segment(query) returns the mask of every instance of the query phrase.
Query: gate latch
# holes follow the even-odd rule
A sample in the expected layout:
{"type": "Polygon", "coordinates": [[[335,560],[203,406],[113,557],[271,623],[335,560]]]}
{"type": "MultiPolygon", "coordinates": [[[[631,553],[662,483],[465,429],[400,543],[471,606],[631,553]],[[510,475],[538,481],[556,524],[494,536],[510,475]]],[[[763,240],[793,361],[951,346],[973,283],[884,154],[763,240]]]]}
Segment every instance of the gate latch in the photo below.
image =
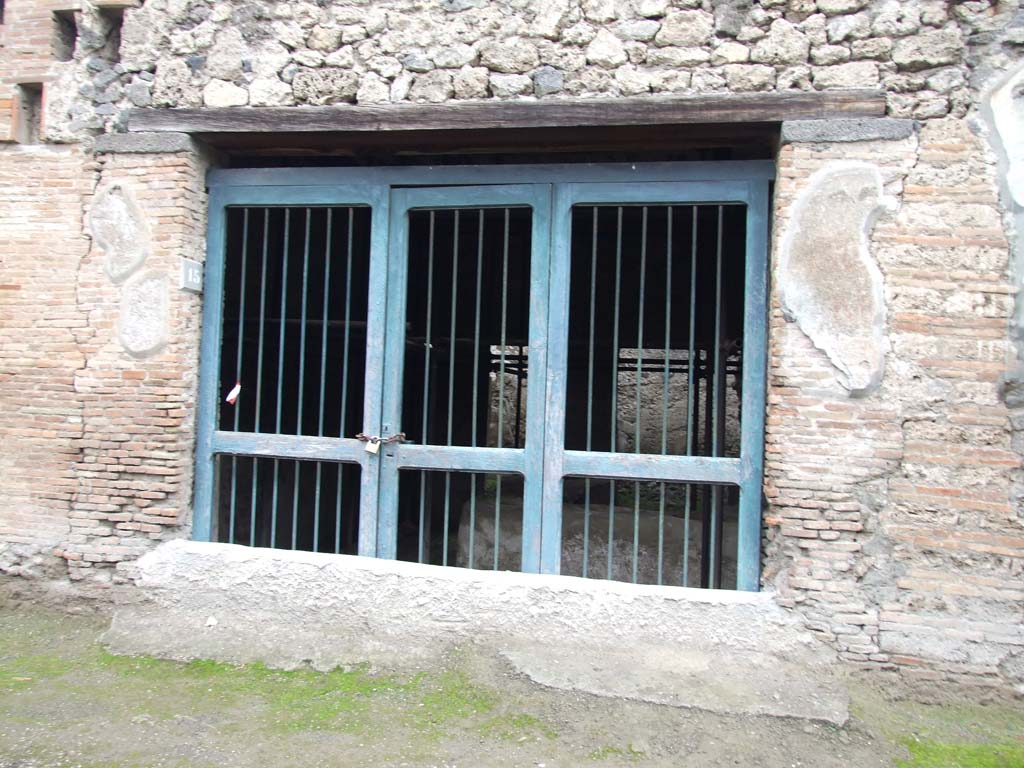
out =
{"type": "Polygon", "coordinates": [[[401,432],[386,438],[382,438],[379,436],[373,436],[362,433],[358,433],[355,437],[359,440],[366,443],[365,447],[365,451],[372,454],[377,454],[382,444],[394,443],[404,441],[406,437],[405,433],[401,432]]]}

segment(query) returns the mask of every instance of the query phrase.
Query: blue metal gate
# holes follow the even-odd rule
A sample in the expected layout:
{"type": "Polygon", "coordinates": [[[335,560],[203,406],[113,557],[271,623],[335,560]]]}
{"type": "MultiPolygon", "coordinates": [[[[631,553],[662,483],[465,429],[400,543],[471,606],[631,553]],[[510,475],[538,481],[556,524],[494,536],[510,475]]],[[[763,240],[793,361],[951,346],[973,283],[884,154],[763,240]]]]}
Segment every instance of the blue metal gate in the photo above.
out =
{"type": "Polygon", "coordinates": [[[211,172],[193,534],[198,539],[460,565],[668,584],[758,589],[765,369],[767,209],[771,164],[753,163],[435,168],[228,170],[211,172]]]}

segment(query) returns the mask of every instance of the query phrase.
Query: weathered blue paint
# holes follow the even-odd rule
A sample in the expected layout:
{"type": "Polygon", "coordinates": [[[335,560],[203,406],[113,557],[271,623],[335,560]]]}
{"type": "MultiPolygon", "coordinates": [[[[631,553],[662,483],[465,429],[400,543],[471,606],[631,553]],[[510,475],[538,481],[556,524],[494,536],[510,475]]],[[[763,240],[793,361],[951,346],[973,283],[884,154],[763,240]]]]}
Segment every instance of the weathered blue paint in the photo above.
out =
{"type": "Polygon", "coordinates": [[[737,564],[737,589],[744,591],[757,591],[759,587],[760,565],[761,522],[766,394],[768,309],[767,300],[767,254],[769,189],[767,181],[750,181],[747,212],[744,335],[744,357],[742,391],[741,455],[743,478],[740,486],[737,564]]]}
{"type": "MultiPolygon", "coordinates": [[[[390,314],[386,301],[388,286],[388,249],[390,218],[390,197],[388,188],[376,187],[368,192],[363,202],[371,206],[370,264],[368,286],[367,340],[362,433],[373,435],[389,435],[382,425],[382,408],[381,387],[385,384],[384,363],[386,328],[390,314]]],[[[380,454],[365,453],[363,443],[357,443],[361,451],[360,510],[358,554],[365,556],[378,556],[378,512],[381,502],[379,498],[380,454]]],[[[344,186],[343,193],[352,194],[352,187],[344,186]]],[[[351,259],[351,244],[348,251],[351,259]]]]}
{"type": "Polygon", "coordinates": [[[564,476],[738,485],[740,489],[738,589],[758,589],[766,356],[766,262],[769,180],[775,175],[772,162],[374,168],[215,170],[208,177],[211,188],[198,413],[194,532],[196,539],[211,540],[215,454],[360,463],[361,467],[359,554],[382,557],[395,557],[398,471],[403,469],[522,473],[525,477],[522,570],[554,573],[560,570],[562,485],[564,476]],[[365,398],[362,432],[387,436],[401,432],[401,399],[408,239],[407,218],[409,209],[529,205],[533,211],[530,313],[530,376],[545,375],[544,386],[528,386],[527,439],[524,449],[388,444],[375,456],[350,436],[335,438],[216,432],[215,423],[221,334],[226,207],[233,206],[322,206],[370,206],[372,210],[365,398]],[[741,454],[740,459],[564,451],[570,254],[568,237],[573,205],[649,205],[682,204],[741,204],[747,208],[746,279],[741,454]],[[446,187],[392,190],[393,185],[434,185],[446,187]]]}
{"type": "MultiPolygon", "coordinates": [[[[215,478],[215,456],[219,453],[266,456],[278,458],[312,458],[345,460],[362,465],[361,482],[360,521],[372,525],[377,515],[377,462],[367,460],[363,445],[352,436],[340,439],[216,432],[216,416],[219,404],[219,358],[221,349],[227,212],[228,207],[347,206],[370,207],[372,211],[370,293],[374,295],[375,278],[380,292],[384,282],[382,272],[386,255],[388,189],[347,184],[341,189],[294,185],[287,187],[225,187],[216,185],[210,188],[205,275],[205,295],[200,354],[200,372],[197,405],[196,474],[193,504],[193,538],[207,542],[215,537],[212,518],[215,478]]],[[[368,319],[367,382],[380,381],[384,327],[384,306],[370,301],[368,319]]],[[[376,435],[380,428],[380,390],[368,385],[364,407],[363,431],[376,435]]],[[[267,257],[267,241],[265,224],[261,284],[261,312],[259,353],[262,358],[263,311],[267,257]]],[[[360,527],[360,554],[375,554],[376,532],[368,534],[360,527]]],[[[257,398],[262,395],[260,379],[257,384],[257,398]]]]}
{"type": "Polygon", "coordinates": [[[395,452],[394,463],[398,469],[411,469],[514,473],[524,474],[526,470],[527,451],[523,449],[507,448],[423,445],[407,443],[400,445],[395,452]]]}
{"type": "Polygon", "coordinates": [[[282,435],[263,433],[239,433],[224,431],[216,431],[211,434],[210,443],[212,452],[216,454],[247,455],[284,459],[339,461],[363,464],[364,444],[356,440],[341,440],[329,437],[282,435]]]}
{"type": "Polygon", "coordinates": [[[598,477],[612,479],[740,485],[743,478],[741,459],[630,453],[570,451],[563,451],[562,462],[564,476],[598,477]]]}
{"type": "MultiPolygon", "coordinates": [[[[402,391],[404,363],[406,302],[408,283],[408,212],[414,209],[475,209],[483,207],[530,207],[532,211],[530,354],[530,369],[543,371],[545,364],[548,242],[550,237],[550,189],[545,185],[507,185],[502,186],[399,189],[392,191],[388,246],[387,314],[392,324],[385,340],[382,437],[402,432],[402,391]]],[[[539,523],[544,453],[543,440],[530,437],[543,431],[544,415],[543,386],[528,387],[526,449],[509,449],[482,447],[428,446],[398,443],[388,444],[380,453],[380,483],[378,539],[378,557],[395,558],[397,543],[398,471],[402,468],[436,469],[448,471],[512,471],[524,474],[524,510],[534,510],[535,522],[529,513],[524,516],[524,571],[530,551],[539,545],[539,523]],[[516,463],[505,463],[512,454],[517,457],[516,463]]]]}
{"type": "Polygon", "coordinates": [[[207,253],[205,262],[203,323],[200,350],[200,372],[197,397],[197,424],[196,469],[193,502],[193,538],[200,541],[213,541],[212,515],[214,492],[215,459],[211,444],[218,404],[218,377],[222,330],[222,303],[224,287],[224,255],[226,244],[226,210],[222,191],[215,188],[210,190],[207,235],[207,253]]]}
{"type": "MultiPolygon", "coordinates": [[[[594,183],[615,182],[635,183],[696,181],[700,180],[731,181],[770,180],[775,178],[774,162],[750,161],[693,162],[547,164],[450,166],[418,166],[369,168],[213,169],[208,173],[208,185],[213,186],[248,188],[273,187],[324,187],[327,201],[337,196],[339,186],[356,185],[407,185],[426,186],[500,184],[554,184],[582,182],[594,183]]],[[[260,204],[276,204],[275,200],[268,200],[260,204]]]]}
{"type": "MultiPolygon", "coordinates": [[[[553,220],[565,228],[554,236],[552,251],[548,385],[542,549],[542,571],[557,574],[560,569],[562,485],[565,476],[741,485],[740,539],[744,541],[742,557],[751,558],[751,536],[755,547],[759,546],[760,524],[759,498],[763,446],[754,458],[756,469],[748,457],[754,441],[763,441],[766,299],[763,274],[760,283],[750,271],[764,270],[766,241],[763,235],[756,243],[761,253],[752,255],[753,244],[748,233],[747,252],[747,284],[745,302],[745,332],[749,332],[753,314],[760,318],[760,330],[751,337],[745,336],[744,401],[740,459],[564,451],[565,410],[567,396],[565,380],[568,358],[570,255],[568,230],[573,206],[607,204],[617,205],[698,204],[746,205],[748,213],[748,231],[767,224],[767,182],[701,180],[689,182],[654,182],[642,184],[578,183],[556,185],[553,220]],[[748,402],[747,380],[752,371],[760,371],[759,406],[748,402]],[[756,482],[758,507],[755,513],[750,499],[756,482]],[[748,418],[747,413],[760,412],[760,432],[756,418],[748,418]],[[743,488],[746,488],[747,512],[742,511],[743,488]]],[[[738,569],[744,574],[755,574],[753,587],[746,576],[738,579],[741,589],[756,589],[757,560],[743,563],[738,569]]],[[[614,485],[610,497],[614,505],[614,485]]]]}

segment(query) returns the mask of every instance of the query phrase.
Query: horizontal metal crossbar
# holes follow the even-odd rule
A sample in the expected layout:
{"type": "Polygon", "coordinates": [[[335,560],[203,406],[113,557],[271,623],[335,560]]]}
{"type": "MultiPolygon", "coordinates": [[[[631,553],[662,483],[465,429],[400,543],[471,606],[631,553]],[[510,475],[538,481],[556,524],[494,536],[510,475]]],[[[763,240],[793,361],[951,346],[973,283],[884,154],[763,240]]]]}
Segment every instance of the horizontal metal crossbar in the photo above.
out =
{"type": "Polygon", "coordinates": [[[396,450],[396,457],[399,468],[446,470],[455,470],[471,472],[506,473],[510,472],[523,473],[525,466],[525,453],[524,449],[421,445],[405,444],[399,446],[396,450]]]}
{"type": "Polygon", "coordinates": [[[302,459],[362,463],[365,450],[363,443],[355,439],[343,439],[307,436],[254,433],[238,433],[223,431],[215,431],[212,437],[212,453],[219,454],[248,455],[277,458],[302,459]]]}
{"type": "Polygon", "coordinates": [[[742,479],[741,463],[740,459],[627,453],[594,453],[570,450],[564,452],[563,471],[565,475],[598,477],[631,480],[725,484],[739,485],[742,479]]]}
{"type": "Polygon", "coordinates": [[[304,205],[340,198],[358,204],[366,195],[364,188],[385,185],[446,186],[471,185],[576,183],[728,181],[770,180],[775,177],[774,163],[764,160],[751,161],[620,163],[490,165],[462,166],[392,166],[369,168],[298,168],[212,169],[206,176],[211,187],[235,189],[237,204],[259,204],[271,199],[275,205],[292,200],[304,205]],[[330,188],[317,197],[317,187],[330,188]],[[275,188],[276,201],[266,189],[275,188]]]}

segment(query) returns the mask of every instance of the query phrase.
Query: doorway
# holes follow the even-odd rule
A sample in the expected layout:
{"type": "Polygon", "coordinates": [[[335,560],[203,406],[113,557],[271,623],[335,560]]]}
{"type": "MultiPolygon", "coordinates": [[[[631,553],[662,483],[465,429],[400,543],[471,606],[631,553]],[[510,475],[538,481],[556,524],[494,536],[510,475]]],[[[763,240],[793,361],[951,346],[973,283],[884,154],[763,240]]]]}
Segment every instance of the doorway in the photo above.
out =
{"type": "Polygon", "coordinates": [[[221,171],[225,184],[212,186],[194,535],[224,542],[401,559],[446,566],[553,573],[651,584],[757,589],[764,394],[767,175],[764,163],[699,165],[443,169],[443,181],[424,169],[334,169],[321,177],[346,184],[253,185],[244,171],[221,171]]]}

